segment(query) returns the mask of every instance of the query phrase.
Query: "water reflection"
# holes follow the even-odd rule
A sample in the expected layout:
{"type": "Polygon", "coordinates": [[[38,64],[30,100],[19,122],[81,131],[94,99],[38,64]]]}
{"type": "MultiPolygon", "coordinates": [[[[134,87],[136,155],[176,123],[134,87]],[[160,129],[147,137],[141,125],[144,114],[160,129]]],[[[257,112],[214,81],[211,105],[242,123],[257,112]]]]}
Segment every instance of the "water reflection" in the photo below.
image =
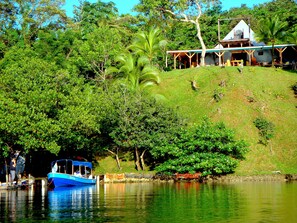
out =
{"type": "Polygon", "coordinates": [[[34,188],[30,190],[22,190],[0,191],[0,222],[127,222],[131,223],[136,222],[230,222],[295,222],[297,202],[297,183],[267,182],[255,182],[231,184],[221,184],[177,183],[114,183],[89,187],[59,188],[49,191],[44,188],[34,188]]]}
{"type": "Polygon", "coordinates": [[[6,219],[10,221],[15,221],[17,213],[15,212],[17,211],[19,207],[17,207],[18,202],[18,198],[21,196],[16,196],[19,194],[12,192],[14,191],[0,191],[1,194],[0,201],[1,219],[6,219]]]}
{"type": "Polygon", "coordinates": [[[105,208],[105,215],[110,217],[114,217],[117,222],[145,222],[148,216],[148,213],[150,209],[150,205],[152,202],[154,194],[154,190],[157,184],[151,183],[116,183],[114,184],[104,184],[101,193],[101,202],[105,208]]]}
{"type": "Polygon", "coordinates": [[[93,219],[93,212],[88,210],[93,210],[93,196],[96,196],[95,190],[96,186],[92,186],[90,187],[83,187],[61,188],[56,188],[53,190],[48,192],[48,197],[49,215],[52,220],[75,219],[93,219]]]}
{"type": "Polygon", "coordinates": [[[38,221],[46,219],[47,215],[47,202],[44,191],[36,191],[32,188],[27,190],[0,190],[1,195],[0,198],[0,211],[1,215],[0,218],[0,222],[26,222],[25,219],[35,219],[38,221]]]}

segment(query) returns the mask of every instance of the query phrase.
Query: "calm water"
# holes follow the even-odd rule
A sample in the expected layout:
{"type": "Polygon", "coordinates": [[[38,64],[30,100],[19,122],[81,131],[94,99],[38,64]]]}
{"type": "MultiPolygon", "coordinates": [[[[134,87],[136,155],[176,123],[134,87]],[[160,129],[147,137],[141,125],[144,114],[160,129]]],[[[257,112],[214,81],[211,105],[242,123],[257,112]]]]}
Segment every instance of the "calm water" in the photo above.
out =
{"type": "Polygon", "coordinates": [[[1,191],[0,206],[0,222],[123,222],[164,222],[168,223],[181,222],[257,222],[279,222],[290,223],[297,222],[297,182],[290,183],[276,182],[249,182],[247,183],[221,184],[216,185],[210,184],[188,183],[126,183],[108,184],[91,187],[64,189],[56,189],[52,191],[43,190],[13,191],[1,191]]]}

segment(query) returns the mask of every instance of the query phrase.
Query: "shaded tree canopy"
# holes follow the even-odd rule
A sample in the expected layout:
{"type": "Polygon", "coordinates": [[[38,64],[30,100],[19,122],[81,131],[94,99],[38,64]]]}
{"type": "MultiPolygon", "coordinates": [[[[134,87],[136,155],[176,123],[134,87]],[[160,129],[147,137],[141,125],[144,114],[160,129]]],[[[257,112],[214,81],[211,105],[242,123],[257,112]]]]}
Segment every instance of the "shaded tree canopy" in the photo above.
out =
{"type": "Polygon", "coordinates": [[[78,7],[75,7],[74,14],[74,22],[78,23],[83,34],[83,36],[93,31],[95,28],[100,26],[100,24],[105,23],[105,24],[118,18],[118,10],[115,6],[115,3],[111,2],[105,3],[101,1],[98,1],[94,3],[91,3],[87,1],[82,1],[78,7]]]}

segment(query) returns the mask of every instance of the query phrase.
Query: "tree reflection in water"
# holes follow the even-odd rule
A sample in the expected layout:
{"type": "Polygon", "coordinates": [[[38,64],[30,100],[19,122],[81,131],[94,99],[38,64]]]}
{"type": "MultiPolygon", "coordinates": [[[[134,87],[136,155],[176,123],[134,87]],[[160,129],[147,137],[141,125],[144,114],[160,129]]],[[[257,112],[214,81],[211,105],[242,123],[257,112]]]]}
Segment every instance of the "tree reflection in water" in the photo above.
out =
{"type": "Polygon", "coordinates": [[[47,192],[46,188],[27,190],[0,190],[0,222],[116,222],[168,222],[172,223],[179,222],[266,222],[294,222],[297,203],[297,182],[288,183],[282,182],[251,182],[220,184],[200,184],[196,182],[182,182],[178,183],[160,182],[149,182],[145,183],[112,183],[89,187],[59,188],[47,192]]]}

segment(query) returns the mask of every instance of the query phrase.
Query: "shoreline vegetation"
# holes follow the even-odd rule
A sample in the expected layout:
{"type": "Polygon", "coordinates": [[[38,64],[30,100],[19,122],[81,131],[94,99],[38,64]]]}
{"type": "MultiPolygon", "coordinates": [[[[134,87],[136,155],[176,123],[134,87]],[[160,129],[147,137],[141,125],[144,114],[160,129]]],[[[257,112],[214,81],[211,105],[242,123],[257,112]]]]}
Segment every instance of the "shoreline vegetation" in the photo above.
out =
{"type": "MultiPolygon", "coordinates": [[[[107,173],[94,176],[99,180],[99,184],[112,183],[143,183],[150,182],[171,183],[175,182],[184,183],[194,182],[216,184],[216,183],[223,184],[241,183],[254,182],[288,182],[297,181],[297,174],[282,174],[276,171],[276,173],[261,175],[251,175],[243,176],[235,175],[213,176],[201,177],[199,173],[199,178],[192,179],[188,178],[188,179],[180,177],[178,179],[176,175],[165,175],[149,173],[107,173]]],[[[26,189],[33,184],[23,185],[4,185],[0,184],[0,190],[26,189]]],[[[41,187],[43,178],[34,178],[35,184],[41,187]],[[38,180],[38,184],[35,180],[38,180]]],[[[190,175],[189,173],[185,175],[190,175]]]]}
{"type": "Polygon", "coordinates": [[[160,182],[189,182],[212,183],[230,183],[253,182],[284,182],[297,181],[297,174],[284,174],[276,173],[264,175],[258,175],[242,176],[234,175],[216,176],[200,177],[195,179],[191,179],[181,178],[177,179],[175,175],[168,176],[170,175],[147,174],[127,173],[107,173],[100,176],[100,183],[124,183],[147,182],[155,181],[160,182]]]}

